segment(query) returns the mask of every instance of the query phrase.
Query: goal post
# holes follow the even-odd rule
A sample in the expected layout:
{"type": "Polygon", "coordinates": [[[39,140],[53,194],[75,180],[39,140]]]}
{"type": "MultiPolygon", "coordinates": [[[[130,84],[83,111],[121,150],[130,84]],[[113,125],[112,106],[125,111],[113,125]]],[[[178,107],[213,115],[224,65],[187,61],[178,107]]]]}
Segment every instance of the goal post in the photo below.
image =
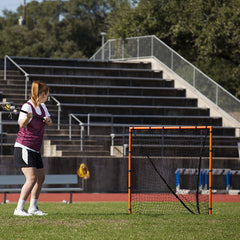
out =
{"type": "Polygon", "coordinates": [[[129,134],[128,159],[128,211],[130,214],[135,212],[144,214],[153,213],[166,213],[187,212],[199,214],[212,214],[212,126],[155,126],[153,127],[129,127],[129,134]]]}

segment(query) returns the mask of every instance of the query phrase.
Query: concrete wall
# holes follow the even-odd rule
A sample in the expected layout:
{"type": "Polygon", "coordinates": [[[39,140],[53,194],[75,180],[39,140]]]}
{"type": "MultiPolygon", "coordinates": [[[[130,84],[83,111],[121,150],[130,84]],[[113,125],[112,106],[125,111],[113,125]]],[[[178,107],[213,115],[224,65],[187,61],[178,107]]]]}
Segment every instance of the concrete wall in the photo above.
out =
{"type": "Polygon", "coordinates": [[[89,168],[90,174],[90,178],[85,181],[85,192],[127,192],[127,157],[123,158],[119,157],[114,158],[107,156],[105,157],[95,157],[77,158],[57,157],[53,157],[49,158],[47,157],[43,158],[46,171],[47,174],[72,174],[76,173],[79,166],[82,162],[86,163],[89,168]]]}
{"type": "MultiPolygon", "coordinates": [[[[127,192],[128,176],[128,157],[120,158],[119,157],[113,158],[109,157],[83,158],[43,157],[44,165],[46,174],[72,174],[76,173],[80,163],[84,162],[88,165],[90,172],[90,178],[84,182],[85,186],[85,192],[95,193],[108,192],[127,192]]],[[[0,174],[21,174],[21,171],[14,166],[13,156],[4,156],[0,158],[0,174]]],[[[240,170],[240,160],[236,159],[227,160],[225,159],[213,159],[214,168],[229,168],[233,170],[240,170]]],[[[213,176],[213,189],[219,189],[219,186],[224,187],[225,185],[225,176],[224,175],[220,176],[213,176]]],[[[233,189],[240,189],[240,175],[236,176],[233,176],[233,189]]],[[[136,168],[143,168],[140,161],[135,163],[136,168]]],[[[175,172],[175,167],[173,166],[174,169],[168,169],[169,172],[175,172]]],[[[81,185],[81,181],[79,181],[79,188],[81,185]]],[[[175,182],[175,178],[170,181],[175,182]]],[[[181,167],[181,164],[178,166],[181,167]]]]}

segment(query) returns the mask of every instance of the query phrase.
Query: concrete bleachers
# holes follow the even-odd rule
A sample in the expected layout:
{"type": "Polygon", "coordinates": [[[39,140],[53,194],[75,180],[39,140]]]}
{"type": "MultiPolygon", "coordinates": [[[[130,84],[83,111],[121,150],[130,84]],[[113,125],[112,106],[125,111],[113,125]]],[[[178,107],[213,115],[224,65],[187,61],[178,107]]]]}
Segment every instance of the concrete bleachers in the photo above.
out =
{"type": "MultiPolygon", "coordinates": [[[[127,191],[127,158],[121,149],[127,151],[128,137],[128,126],[183,125],[213,125],[213,161],[214,167],[225,167],[233,169],[239,169],[237,163],[238,153],[236,132],[235,128],[222,126],[222,118],[218,116],[210,116],[210,109],[198,107],[198,99],[186,97],[186,88],[175,88],[175,83],[173,79],[164,79],[162,73],[152,71],[150,63],[93,62],[85,60],[67,59],[31,58],[12,57],[15,61],[25,69],[29,75],[28,94],[30,93],[31,82],[37,80],[47,83],[50,87],[50,94],[59,101],[60,105],[51,98],[46,104],[53,119],[53,126],[47,128],[44,136],[43,155],[46,173],[63,174],[75,173],[81,162],[86,162],[90,168],[91,179],[86,182],[86,192],[127,191]],[[71,140],[69,132],[69,114],[73,114],[84,124],[84,132],[78,122],[72,119],[71,128],[71,140]],[[117,155],[112,154],[112,147],[116,147],[117,155]],[[58,129],[58,118],[60,112],[60,129],[58,129]]],[[[1,146],[2,154],[0,158],[1,174],[12,174],[13,168],[13,147],[18,129],[17,115],[13,115],[13,120],[8,119],[7,114],[3,114],[1,146]]],[[[25,76],[8,63],[7,80],[0,79],[1,98],[14,102],[18,106],[25,102],[25,76]]],[[[181,155],[184,150],[194,154],[199,152],[201,146],[199,136],[193,131],[188,136],[194,144],[187,150],[184,137],[176,136],[173,131],[166,140],[169,146],[169,153],[174,152],[181,155]]],[[[4,72],[0,70],[0,77],[4,72]]],[[[153,149],[159,147],[152,145],[153,149]]]]}
{"type": "MultiPolygon", "coordinates": [[[[217,129],[219,136],[226,133],[233,138],[235,133],[233,129],[223,128],[221,117],[211,117],[209,108],[198,108],[198,101],[194,98],[186,98],[186,89],[174,88],[174,80],[170,79],[162,79],[163,75],[161,71],[156,72],[151,70],[151,64],[147,63],[96,62],[81,60],[55,59],[39,58],[28,58],[12,57],[28,74],[30,81],[39,81],[47,83],[50,87],[52,96],[60,103],[61,128],[61,132],[56,132],[56,127],[58,119],[58,111],[55,102],[51,100],[47,105],[52,115],[54,123],[52,128],[46,131],[46,137],[52,141],[56,141],[57,138],[63,139],[67,138],[68,131],[68,114],[82,114],[79,118],[84,124],[91,125],[91,133],[94,135],[105,135],[109,140],[109,135],[113,131],[118,134],[126,130],[128,126],[141,125],[212,125],[217,129]],[[91,117],[91,122],[87,123],[87,114],[102,114],[107,116],[99,117],[91,117]],[[109,115],[113,116],[114,121],[112,122],[107,119],[109,115]]],[[[4,84],[4,81],[0,81],[3,91],[3,97],[18,103],[21,105],[24,101],[24,76],[9,69],[7,84],[4,84]]],[[[18,127],[16,121],[11,123],[6,119],[4,122],[3,130],[12,133],[17,132],[18,127]]],[[[73,123],[74,140],[79,139],[79,135],[78,122],[73,123]]],[[[58,143],[58,148],[62,150],[65,144],[58,143]]],[[[104,146],[104,156],[106,153],[106,149],[109,150],[109,146],[104,146]]],[[[221,141],[219,138],[219,142],[224,143],[224,137],[221,141]]],[[[30,91],[30,83],[28,88],[30,91]]]]}

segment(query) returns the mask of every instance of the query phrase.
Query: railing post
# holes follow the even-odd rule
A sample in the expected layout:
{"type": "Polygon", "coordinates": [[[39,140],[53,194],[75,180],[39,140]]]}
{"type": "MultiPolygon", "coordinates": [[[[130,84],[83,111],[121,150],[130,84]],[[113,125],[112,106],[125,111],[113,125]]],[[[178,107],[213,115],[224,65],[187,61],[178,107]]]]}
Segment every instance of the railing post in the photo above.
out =
{"type": "Polygon", "coordinates": [[[104,49],[104,45],[105,37],[106,33],[105,32],[101,32],[102,40],[102,48],[101,46],[102,51],[101,53],[102,55],[101,57],[102,59],[103,62],[105,57],[104,55],[105,55],[104,49]]]}
{"type": "Polygon", "coordinates": [[[155,56],[154,55],[153,44],[153,35],[151,38],[151,57],[155,56]]]}
{"type": "Polygon", "coordinates": [[[127,156],[127,152],[128,144],[123,144],[123,156],[127,156]]]}
{"type": "Polygon", "coordinates": [[[195,88],[196,85],[196,76],[195,78],[196,74],[196,71],[194,67],[193,70],[193,85],[195,89],[196,87],[195,88]]]}
{"type": "Polygon", "coordinates": [[[71,140],[72,136],[72,127],[71,114],[69,114],[69,140],[71,140]]]}
{"type": "Polygon", "coordinates": [[[110,40],[108,45],[109,47],[109,59],[107,60],[111,60],[111,42],[110,40]]]}
{"type": "Polygon", "coordinates": [[[218,99],[219,89],[217,85],[216,86],[216,105],[218,105],[218,99]]]}
{"type": "Polygon", "coordinates": [[[75,115],[71,114],[69,114],[69,138],[71,141],[72,137],[72,122],[71,118],[73,118],[79,123],[80,129],[80,150],[83,151],[84,147],[84,123],[79,120],[75,115]]]}
{"type": "Polygon", "coordinates": [[[173,51],[171,51],[171,70],[173,70],[173,51]]]}
{"type": "Polygon", "coordinates": [[[27,93],[28,87],[29,75],[27,74],[25,74],[25,100],[29,99],[28,98],[27,93]]]}
{"type": "Polygon", "coordinates": [[[122,40],[122,60],[124,60],[124,40],[122,40]]]}
{"type": "Polygon", "coordinates": [[[139,38],[137,38],[137,59],[139,59],[139,38]]]}
{"type": "Polygon", "coordinates": [[[114,142],[115,134],[113,133],[110,134],[111,138],[111,145],[114,146],[114,142]]]}
{"type": "Polygon", "coordinates": [[[5,54],[4,59],[4,80],[7,80],[7,58],[5,54]]]}
{"type": "Polygon", "coordinates": [[[102,51],[101,56],[102,54],[101,59],[103,62],[104,60],[104,45],[102,45],[102,51]]]}
{"type": "Polygon", "coordinates": [[[58,105],[58,122],[57,129],[60,130],[60,119],[61,115],[60,117],[61,111],[61,107],[60,103],[56,104],[58,105]]]}
{"type": "Polygon", "coordinates": [[[82,123],[80,123],[80,150],[83,151],[83,141],[84,131],[84,127],[82,123]]]}
{"type": "Polygon", "coordinates": [[[49,97],[51,98],[57,103],[58,109],[58,118],[57,129],[60,130],[60,120],[61,114],[60,116],[61,112],[61,104],[55,97],[51,96],[49,97]]]}
{"type": "Polygon", "coordinates": [[[88,119],[87,130],[87,134],[89,137],[90,133],[90,113],[88,115],[88,119]]]}

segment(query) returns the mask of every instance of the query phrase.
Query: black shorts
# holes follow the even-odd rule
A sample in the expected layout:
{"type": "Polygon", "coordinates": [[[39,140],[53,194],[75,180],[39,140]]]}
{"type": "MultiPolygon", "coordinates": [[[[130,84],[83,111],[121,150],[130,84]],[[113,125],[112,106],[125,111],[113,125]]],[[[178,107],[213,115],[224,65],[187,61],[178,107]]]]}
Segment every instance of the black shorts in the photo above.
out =
{"type": "Polygon", "coordinates": [[[17,167],[22,167],[20,168],[27,167],[34,167],[38,169],[44,168],[42,158],[40,153],[31,151],[26,149],[18,148],[20,147],[15,147],[14,150],[14,160],[17,167]]]}

